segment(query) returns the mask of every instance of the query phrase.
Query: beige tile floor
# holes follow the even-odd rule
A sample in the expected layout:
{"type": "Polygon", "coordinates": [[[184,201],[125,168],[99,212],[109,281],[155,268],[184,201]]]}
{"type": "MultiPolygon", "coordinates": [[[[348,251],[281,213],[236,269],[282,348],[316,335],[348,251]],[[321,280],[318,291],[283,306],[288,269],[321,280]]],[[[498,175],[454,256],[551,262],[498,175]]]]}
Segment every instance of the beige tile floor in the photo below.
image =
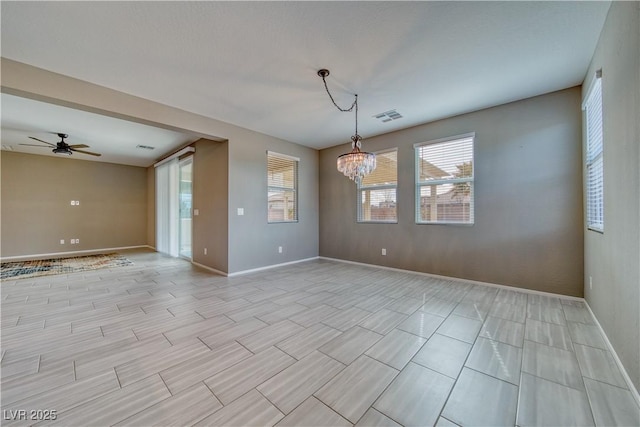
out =
{"type": "Polygon", "coordinates": [[[134,266],[60,276],[2,282],[1,391],[2,425],[150,426],[154,425],[421,426],[640,425],[640,412],[591,316],[582,302],[325,260],[312,261],[231,278],[220,277],[198,269],[186,261],[146,251],[126,252],[134,266]],[[51,415],[55,410],[56,420],[41,419],[51,415]]]}

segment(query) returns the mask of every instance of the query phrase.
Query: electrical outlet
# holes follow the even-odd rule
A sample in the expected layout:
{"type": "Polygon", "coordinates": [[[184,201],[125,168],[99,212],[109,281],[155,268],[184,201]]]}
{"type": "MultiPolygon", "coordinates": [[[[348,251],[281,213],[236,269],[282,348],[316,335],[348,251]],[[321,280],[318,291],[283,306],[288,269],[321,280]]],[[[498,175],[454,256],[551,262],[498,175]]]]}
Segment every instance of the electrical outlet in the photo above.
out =
{"type": "Polygon", "coordinates": [[[70,204],[71,206],[75,206],[76,204],[75,200],[71,200],[70,204]]]}
{"type": "Polygon", "coordinates": [[[76,239],[76,244],[79,244],[80,243],[80,239],[76,239]]]}
{"type": "Polygon", "coordinates": [[[206,249],[208,248],[204,248],[204,255],[207,255],[208,250],[206,249]]]}
{"type": "Polygon", "coordinates": [[[279,246],[278,249],[278,253],[282,253],[283,251],[283,250],[282,246],[279,246]]]}
{"type": "Polygon", "coordinates": [[[387,255],[386,248],[382,248],[381,253],[384,257],[385,256],[387,255]]]}
{"type": "Polygon", "coordinates": [[[65,240],[64,239],[60,239],[60,243],[61,245],[65,244],[65,240]]]}
{"type": "Polygon", "coordinates": [[[70,239],[70,244],[73,244],[71,245],[75,244],[75,239],[70,239]]]}

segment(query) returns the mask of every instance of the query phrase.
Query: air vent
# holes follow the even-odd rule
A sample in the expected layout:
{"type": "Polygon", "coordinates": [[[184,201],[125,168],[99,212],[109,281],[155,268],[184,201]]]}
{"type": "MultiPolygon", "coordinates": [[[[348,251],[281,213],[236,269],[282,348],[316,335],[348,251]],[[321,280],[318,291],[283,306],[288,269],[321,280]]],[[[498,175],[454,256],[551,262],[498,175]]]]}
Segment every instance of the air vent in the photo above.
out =
{"type": "Polygon", "coordinates": [[[12,151],[13,151],[13,147],[9,145],[2,144],[1,148],[3,149],[1,150],[12,151]]]}
{"type": "Polygon", "coordinates": [[[394,120],[402,118],[403,116],[394,109],[395,110],[390,110],[385,112],[374,115],[373,117],[380,120],[384,123],[394,120]]]}
{"type": "Polygon", "coordinates": [[[155,148],[156,147],[145,145],[137,145],[136,148],[148,150],[154,150],[155,148]]]}

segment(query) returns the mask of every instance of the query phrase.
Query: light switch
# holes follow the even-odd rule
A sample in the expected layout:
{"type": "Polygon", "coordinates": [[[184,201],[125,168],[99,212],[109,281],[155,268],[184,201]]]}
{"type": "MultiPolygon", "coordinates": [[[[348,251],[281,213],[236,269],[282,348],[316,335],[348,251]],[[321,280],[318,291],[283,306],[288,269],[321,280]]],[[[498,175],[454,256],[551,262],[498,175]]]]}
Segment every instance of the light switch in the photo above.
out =
{"type": "Polygon", "coordinates": [[[194,209],[193,211],[193,215],[196,216],[200,215],[199,214],[199,209],[194,209]]]}
{"type": "Polygon", "coordinates": [[[237,215],[239,216],[243,216],[244,214],[244,208],[237,208],[237,215]]]}

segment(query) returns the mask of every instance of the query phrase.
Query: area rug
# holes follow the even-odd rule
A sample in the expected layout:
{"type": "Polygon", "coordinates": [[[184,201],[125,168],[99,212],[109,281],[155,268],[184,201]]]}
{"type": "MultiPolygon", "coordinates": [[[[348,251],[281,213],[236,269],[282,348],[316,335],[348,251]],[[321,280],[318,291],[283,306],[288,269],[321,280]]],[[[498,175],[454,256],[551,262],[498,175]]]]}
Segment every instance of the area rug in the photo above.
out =
{"type": "Polygon", "coordinates": [[[10,262],[1,263],[0,268],[0,279],[20,279],[51,275],[64,274],[131,265],[134,263],[122,256],[115,253],[105,254],[77,257],[28,261],[10,262]]]}

